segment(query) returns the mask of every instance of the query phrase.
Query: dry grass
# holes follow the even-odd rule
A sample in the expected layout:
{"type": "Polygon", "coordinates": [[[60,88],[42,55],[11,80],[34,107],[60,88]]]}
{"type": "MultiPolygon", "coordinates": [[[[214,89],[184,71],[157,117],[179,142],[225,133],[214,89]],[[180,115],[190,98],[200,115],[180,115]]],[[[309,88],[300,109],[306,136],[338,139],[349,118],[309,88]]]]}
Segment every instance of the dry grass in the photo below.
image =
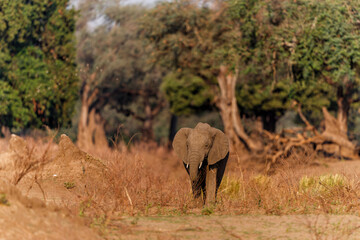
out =
{"type": "MultiPolygon", "coordinates": [[[[144,144],[133,145],[129,151],[126,147],[115,149],[94,149],[91,154],[100,159],[104,165],[104,171],[98,174],[93,174],[89,177],[81,179],[82,183],[64,180],[61,184],[65,191],[72,193],[72,198],[67,200],[72,204],[66,204],[66,198],[63,205],[77,215],[89,217],[89,222],[100,227],[110,224],[111,220],[124,215],[138,216],[159,215],[212,214],[262,214],[273,215],[296,214],[358,214],[360,210],[359,196],[360,192],[360,183],[356,175],[336,174],[327,174],[326,164],[317,158],[311,151],[303,153],[297,153],[278,163],[270,175],[262,175],[259,166],[249,160],[239,160],[238,156],[231,155],[225,176],[218,193],[218,202],[214,207],[203,209],[193,202],[189,180],[180,160],[170,151],[164,148],[158,148],[150,147],[144,144]]],[[[22,160],[28,161],[35,151],[39,152],[41,162],[51,165],[53,161],[56,147],[45,142],[37,141],[33,150],[29,151],[29,157],[22,160]]],[[[41,188],[46,178],[32,177],[46,195],[46,188],[41,188]]],[[[41,176],[41,168],[30,170],[37,173],[33,176],[41,176]]],[[[29,166],[24,164],[19,166],[29,166]]]]}
{"type": "Polygon", "coordinates": [[[105,188],[99,188],[95,185],[93,190],[92,201],[99,205],[106,205],[106,212],[116,212],[124,214],[137,215],[168,214],[172,212],[187,213],[188,209],[191,204],[191,200],[190,184],[181,163],[176,158],[173,154],[162,148],[152,149],[139,145],[141,146],[134,146],[132,151],[122,151],[112,150],[100,151],[93,154],[102,159],[107,169],[103,178],[98,180],[104,182],[105,188]]]}
{"type": "Polygon", "coordinates": [[[307,153],[298,153],[277,166],[271,175],[263,175],[258,171],[246,167],[246,163],[237,161],[237,156],[232,156],[229,163],[228,168],[218,193],[218,203],[211,209],[202,209],[192,199],[190,184],[188,177],[181,163],[173,153],[161,148],[149,148],[145,145],[133,146],[132,151],[125,151],[109,150],[93,153],[103,160],[108,170],[102,179],[91,179],[100,182],[105,188],[98,187],[95,183],[92,194],[88,196],[91,201],[89,209],[94,208],[101,209],[103,214],[118,213],[132,215],[180,215],[193,213],[198,214],[272,214],[276,215],[291,214],[319,214],[323,213],[340,214],[352,214],[359,213],[360,207],[359,199],[360,189],[360,183],[356,176],[349,176],[338,174],[326,174],[326,167],[321,167],[322,163],[316,162],[314,155],[307,153]]]}

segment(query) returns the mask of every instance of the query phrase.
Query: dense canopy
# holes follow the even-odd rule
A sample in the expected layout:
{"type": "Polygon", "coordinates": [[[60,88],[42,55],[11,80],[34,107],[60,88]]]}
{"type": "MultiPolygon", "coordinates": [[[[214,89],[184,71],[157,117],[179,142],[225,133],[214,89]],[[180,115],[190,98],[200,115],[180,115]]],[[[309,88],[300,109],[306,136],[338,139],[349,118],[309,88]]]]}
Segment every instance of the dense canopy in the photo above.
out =
{"type": "Polygon", "coordinates": [[[0,77],[2,106],[0,112],[0,125],[16,129],[33,127],[37,128],[46,125],[52,128],[67,126],[71,123],[71,118],[77,93],[77,86],[74,33],[75,29],[75,11],[68,9],[66,0],[45,1],[41,0],[30,1],[16,0],[6,0],[0,2],[0,77]]]}

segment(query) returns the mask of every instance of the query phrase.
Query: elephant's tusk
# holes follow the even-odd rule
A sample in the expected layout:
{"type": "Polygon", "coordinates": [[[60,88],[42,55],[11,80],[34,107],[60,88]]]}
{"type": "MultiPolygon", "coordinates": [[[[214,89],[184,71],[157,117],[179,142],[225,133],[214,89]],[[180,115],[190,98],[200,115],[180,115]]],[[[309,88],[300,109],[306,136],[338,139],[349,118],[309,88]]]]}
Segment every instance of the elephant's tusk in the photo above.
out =
{"type": "Polygon", "coordinates": [[[189,164],[187,164],[186,167],[187,169],[189,166],[189,164]]]}
{"type": "Polygon", "coordinates": [[[199,170],[200,169],[202,165],[202,161],[199,166],[199,170]]]}

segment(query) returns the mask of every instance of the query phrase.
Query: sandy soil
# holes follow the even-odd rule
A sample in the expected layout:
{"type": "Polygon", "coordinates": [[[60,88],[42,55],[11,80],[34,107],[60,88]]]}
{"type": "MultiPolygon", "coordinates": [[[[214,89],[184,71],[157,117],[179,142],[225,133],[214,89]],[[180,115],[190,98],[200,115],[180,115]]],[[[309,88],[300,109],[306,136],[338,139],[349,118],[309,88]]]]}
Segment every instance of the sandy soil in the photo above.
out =
{"type": "Polygon", "coordinates": [[[13,239],[36,239],[40,240],[45,239],[54,239],[58,240],[67,239],[71,240],[82,239],[101,239],[94,230],[89,228],[78,218],[71,215],[65,211],[55,206],[46,206],[40,199],[31,199],[23,196],[21,192],[15,187],[0,181],[0,239],[8,240],[13,239]]]}
{"type": "Polygon", "coordinates": [[[118,221],[128,226],[128,231],[119,236],[122,239],[265,239],[329,239],[360,239],[360,218],[356,216],[332,216],[326,215],[316,216],[312,215],[306,216],[301,215],[287,216],[223,216],[182,216],[160,217],[129,217],[118,221]]]}

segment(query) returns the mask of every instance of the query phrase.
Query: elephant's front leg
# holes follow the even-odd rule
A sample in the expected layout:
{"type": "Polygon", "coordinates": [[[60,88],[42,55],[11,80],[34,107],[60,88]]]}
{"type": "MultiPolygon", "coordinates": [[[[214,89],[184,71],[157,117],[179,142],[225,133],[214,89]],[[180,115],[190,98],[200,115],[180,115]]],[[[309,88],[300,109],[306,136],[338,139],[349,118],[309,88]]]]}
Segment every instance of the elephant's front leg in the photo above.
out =
{"type": "Polygon", "coordinates": [[[227,163],[229,154],[227,154],[225,158],[213,165],[209,165],[208,167],[208,171],[206,181],[206,193],[207,191],[206,200],[206,205],[210,204],[215,203],[217,192],[224,174],[226,165],[227,163]]]}
{"type": "Polygon", "coordinates": [[[215,203],[216,192],[217,178],[217,168],[215,167],[208,166],[208,170],[206,178],[206,205],[213,204],[215,203]]]}

